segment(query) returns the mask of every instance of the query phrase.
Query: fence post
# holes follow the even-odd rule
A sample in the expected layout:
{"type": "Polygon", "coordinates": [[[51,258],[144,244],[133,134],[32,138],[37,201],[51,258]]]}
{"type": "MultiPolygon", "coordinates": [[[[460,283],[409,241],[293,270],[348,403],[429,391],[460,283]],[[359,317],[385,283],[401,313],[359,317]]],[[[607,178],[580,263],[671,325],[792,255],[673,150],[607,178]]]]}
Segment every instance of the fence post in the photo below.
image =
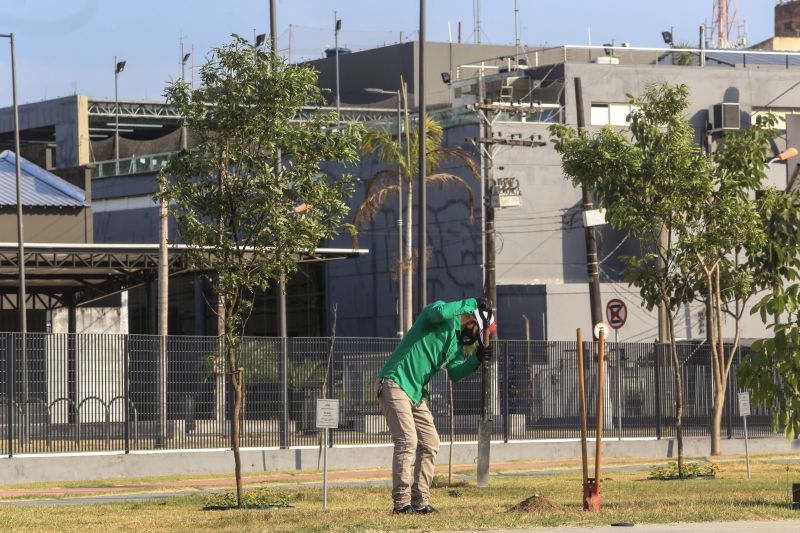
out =
{"type": "Polygon", "coordinates": [[[282,413],[280,427],[280,448],[285,449],[289,447],[289,409],[288,378],[288,340],[286,336],[280,337],[281,347],[280,372],[282,413]]]}
{"type": "Polygon", "coordinates": [[[726,398],[728,415],[727,418],[727,437],[729,440],[732,439],[733,433],[733,403],[734,399],[733,382],[733,372],[731,371],[728,375],[728,383],[726,388],[726,392],[727,400],[726,398]]]}
{"type": "Polygon", "coordinates": [[[7,436],[8,458],[13,457],[14,413],[13,403],[14,393],[14,344],[16,335],[13,332],[6,334],[6,392],[7,412],[6,416],[7,420],[7,436]]]}
{"type": "Polygon", "coordinates": [[[662,436],[661,404],[661,386],[660,381],[661,377],[660,366],[660,359],[661,355],[660,344],[656,342],[654,345],[654,375],[655,397],[656,436],[659,441],[662,436]]]}
{"type": "Polygon", "coordinates": [[[130,418],[130,388],[129,381],[130,377],[129,370],[130,366],[129,361],[129,344],[130,338],[128,334],[124,335],[123,372],[123,405],[124,403],[123,412],[124,424],[123,428],[124,444],[124,453],[127,454],[130,452],[129,429],[130,418]]]}
{"type": "Polygon", "coordinates": [[[509,405],[509,381],[510,371],[509,366],[510,360],[508,340],[498,343],[502,346],[504,358],[503,363],[503,384],[504,388],[503,393],[503,400],[501,416],[503,425],[502,427],[504,443],[508,443],[509,439],[510,412],[509,405]]]}

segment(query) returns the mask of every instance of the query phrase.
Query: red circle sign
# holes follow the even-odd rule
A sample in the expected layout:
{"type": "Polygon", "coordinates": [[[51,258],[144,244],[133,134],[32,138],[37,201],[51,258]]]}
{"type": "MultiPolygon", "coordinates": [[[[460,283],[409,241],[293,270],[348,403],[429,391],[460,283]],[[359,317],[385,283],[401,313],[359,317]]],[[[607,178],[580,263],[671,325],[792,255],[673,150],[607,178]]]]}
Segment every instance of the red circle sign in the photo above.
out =
{"type": "Polygon", "coordinates": [[[621,300],[617,299],[613,299],[608,302],[606,308],[606,315],[607,321],[611,328],[618,330],[624,325],[627,319],[627,305],[621,300]]]}

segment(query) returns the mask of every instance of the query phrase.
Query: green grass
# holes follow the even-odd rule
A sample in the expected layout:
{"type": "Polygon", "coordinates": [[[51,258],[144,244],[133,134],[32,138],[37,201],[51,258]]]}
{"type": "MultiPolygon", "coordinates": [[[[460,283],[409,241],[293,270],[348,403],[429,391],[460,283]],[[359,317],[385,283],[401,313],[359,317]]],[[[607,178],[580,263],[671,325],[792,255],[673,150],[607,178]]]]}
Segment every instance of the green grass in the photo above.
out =
{"type": "Polygon", "coordinates": [[[432,491],[432,504],[442,511],[437,515],[417,516],[394,516],[390,514],[391,502],[388,487],[333,488],[329,490],[328,511],[322,512],[322,495],[320,489],[281,490],[286,502],[293,507],[284,509],[204,511],[207,499],[198,495],[151,501],[79,506],[37,507],[0,507],[0,523],[14,531],[78,531],[82,533],[117,531],[148,531],[266,530],[280,532],[420,531],[478,529],[509,529],[572,525],[606,525],[616,522],[652,523],[712,521],[799,519],[800,515],[790,507],[790,487],[792,482],[800,482],[800,465],[775,464],[760,459],[752,462],[752,480],[746,481],[743,462],[722,462],[716,480],[663,481],[648,480],[648,471],[608,473],[600,490],[604,509],[599,513],[585,513],[580,509],[581,486],[580,474],[575,472],[546,476],[515,476],[491,478],[490,487],[479,489],[471,482],[448,488],[439,477],[432,491]],[[535,492],[564,506],[564,511],[530,513],[508,512],[510,507],[529,497],[535,492]]]}

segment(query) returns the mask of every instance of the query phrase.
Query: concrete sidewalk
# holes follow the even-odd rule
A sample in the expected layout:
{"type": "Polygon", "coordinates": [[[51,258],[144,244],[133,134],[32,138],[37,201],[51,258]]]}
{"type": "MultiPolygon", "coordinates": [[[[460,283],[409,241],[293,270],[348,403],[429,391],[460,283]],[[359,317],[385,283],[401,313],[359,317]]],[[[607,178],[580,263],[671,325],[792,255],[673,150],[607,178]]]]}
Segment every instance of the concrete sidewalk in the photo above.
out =
{"type": "MultiPolygon", "coordinates": [[[[800,532],[800,520],[796,521],[750,522],[717,522],[666,524],[655,524],[616,526],[551,528],[541,529],[493,530],[492,533],[622,533],[626,531],[648,533],[690,533],[715,532],[736,533],[795,533],[800,532]]],[[[479,533],[469,531],[451,532],[440,531],[435,533],[479,533]]]]}

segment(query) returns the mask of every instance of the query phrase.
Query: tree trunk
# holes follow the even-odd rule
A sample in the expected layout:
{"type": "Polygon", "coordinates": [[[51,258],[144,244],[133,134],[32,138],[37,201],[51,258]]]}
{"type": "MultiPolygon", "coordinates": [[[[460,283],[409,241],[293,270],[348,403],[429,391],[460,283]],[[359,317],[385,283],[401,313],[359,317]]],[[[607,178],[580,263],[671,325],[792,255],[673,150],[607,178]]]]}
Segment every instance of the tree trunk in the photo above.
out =
{"type": "MultiPolygon", "coordinates": [[[[241,470],[240,445],[240,416],[242,405],[242,385],[243,373],[242,369],[238,367],[236,360],[235,346],[232,340],[233,334],[226,323],[225,347],[231,375],[231,384],[234,394],[231,416],[231,445],[234,456],[237,499],[237,508],[243,507],[243,492],[241,470]]],[[[232,315],[226,312],[227,317],[232,315]]]]}
{"type": "Polygon", "coordinates": [[[714,395],[714,403],[712,413],[711,451],[711,455],[714,456],[721,455],[721,425],[724,409],[725,395],[726,391],[725,382],[722,386],[718,386],[714,395]]]}
{"type": "Polygon", "coordinates": [[[676,436],[678,453],[677,458],[679,476],[682,480],[684,475],[683,458],[683,439],[682,430],[683,398],[682,377],[681,364],[678,355],[674,332],[674,317],[670,311],[668,322],[670,338],[670,350],[674,371],[675,393],[676,431],[676,436]]]}
{"type": "Polygon", "coordinates": [[[237,508],[243,508],[243,491],[241,469],[240,446],[240,416],[242,401],[242,385],[241,380],[243,375],[241,369],[232,372],[231,379],[234,392],[234,400],[232,410],[232,427],[231,440],[234,457],[237,500],[237,508]]]}

